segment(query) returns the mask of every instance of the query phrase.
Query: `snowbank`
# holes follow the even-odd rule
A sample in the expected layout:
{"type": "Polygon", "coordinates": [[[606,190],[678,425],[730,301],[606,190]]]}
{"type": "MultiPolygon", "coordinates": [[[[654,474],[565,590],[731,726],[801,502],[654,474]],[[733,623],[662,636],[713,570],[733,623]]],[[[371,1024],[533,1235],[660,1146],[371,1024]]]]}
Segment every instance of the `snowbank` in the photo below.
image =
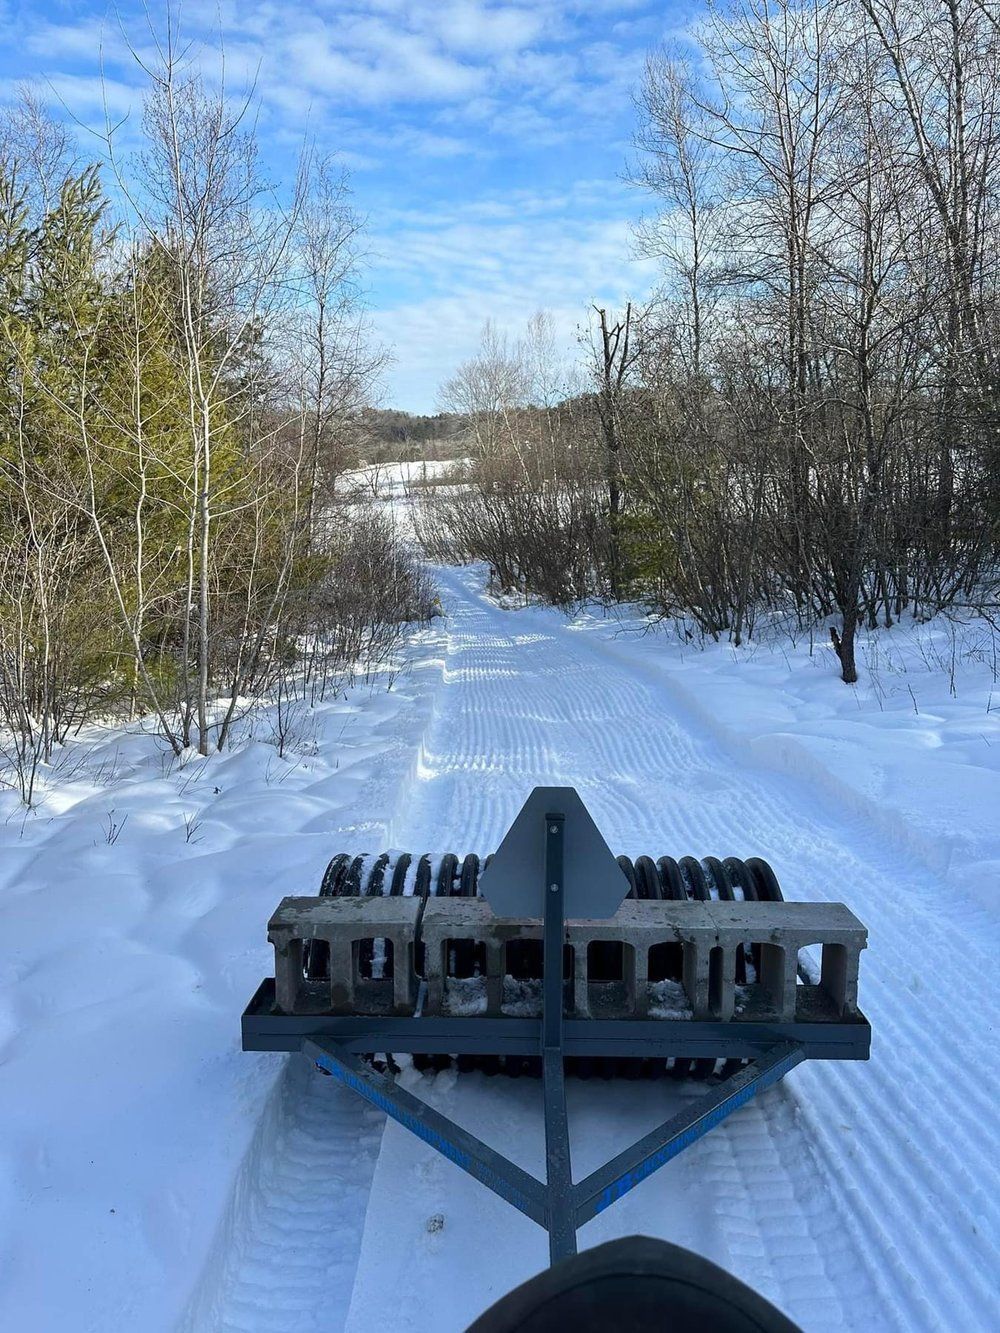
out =
{"type": "Polygon", "coordinates": [[[574,617],[570,624],[615,658],[654,673],[691,715],[734,750],[775,771],[786,773],[835,798],[841,807],[874,823],[892,845],[917,857],[932,871],[994,911],[1000,906],[1000,637],[984,619],[913,621],[861,634],[858,646],[860,683],[850,687],[841,682],[832,646],[824,639],[757,643],[738,649],[726,644],[695,645],[636,616],[615,621],[589,610],[574,617]]]}
{"type": "Polygon", "coordinates": [[[283,894],[315,891],[329,856],[344,847],[365,850],[392,844],[392,816],[400,791],[411,781],[440,663],[434,635],[418,634],[409,668],[390,691],[357,689],[302,716],[291,752],[281,759],[268,741],[268,716],[256,724],[258,738],[236,752],[176,762],[152,736],[91,732],[68,746],[57,771],[46,774],[40,808],[26,815],[9,792],[0,797],[0,1183],[0,1327],[69,1333],[131,1329],[147,1333],[176,1328],[224,1223],[244,1157],[256,1151],[284,1058],[239,1052],[239,1014],[271,963],[265,922],[283,894]]]}

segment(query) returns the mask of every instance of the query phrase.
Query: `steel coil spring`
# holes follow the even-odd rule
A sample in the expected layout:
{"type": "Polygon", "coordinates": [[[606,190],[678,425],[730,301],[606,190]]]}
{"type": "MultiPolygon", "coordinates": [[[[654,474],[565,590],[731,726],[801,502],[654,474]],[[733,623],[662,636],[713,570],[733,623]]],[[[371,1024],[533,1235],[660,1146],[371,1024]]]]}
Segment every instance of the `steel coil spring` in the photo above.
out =
{"type": "MultiPolygon", "coordinates": [[[[343,852],[330,859],[319,889],[320,896],[361,896],[476,897],[480,875],[489,866],[493,855],[480,859],[474,852],[465,856],[382,852],[353,855],[343,852]]],[[[782,901],[781,889],[771,866],[761,858],[674,857],[616,858],[629,886],[627,897],[641,900],[710,901],[782,901]]],[[[654,1077],[668,1070],[667,1063],[607,1057],[567,1061],[567,1070],[581,1077],[654,1077]]],[[[541,1062],[533,1057],[459,1057],[459,1068],[511,1075],[538,1076],[541,1062]]],[[[541,971],[541,945],[535,940],[508,944],[506,967],[513,978],[537,978],[541,971]]],[[[680,946],[668,944],[650,950],[649,981],[680,980],[680,946]]],[[[621,967],[621,945],[594,943],[587,968],[595,980],[614,979],[621,967]]],[[[472,941],[455,941],[449,959],[449,974],[457,978],[473,976],[477,966],[476,947],[472,941]]],[[[668,1063],[672,1075],[705,1078],[715,1070],[715,1060],[676,1059],[668,1063]]],[[[328,967],[328,949],[317,940],[307,950],[305,965],[308,976],[324,976],[328,967]]],[[[737,985],[756,975],[760,958],[739,949],[736,962],[737,985]]],[[[362,976],[370,976],[377,963],[375,941],[360,942],[358,968],[362,976]]],[[[440,1069],[452,1063],[447,1056],[414,1056],[418,1068],[440,1069]]],[[[422,946],[418,945],[414,962],[418,974],[423,968],[422,946]]],[[[384,960],[382,975],[391,975],[391,960],[384,960]]]]}
{"type": "MultiPolygon", "coordinates": [[[[477,896],[479,874],[488,868],[493,855],[481,859],[472,852],[461,859],[452,852],[441,855],[382,852],[356,855],[341,853],[333,857],[325,871],[319,891],[321,896],[415,895],[420,896],[477,896]]],[[[681,858],[640,856],[633,860],[623,855],[616,858],[629,885],[628,898],[664,900],[782,901],[782,895],[776,876],[767,862],[757,857],[747,859],[685,856],[681,858]]]]}

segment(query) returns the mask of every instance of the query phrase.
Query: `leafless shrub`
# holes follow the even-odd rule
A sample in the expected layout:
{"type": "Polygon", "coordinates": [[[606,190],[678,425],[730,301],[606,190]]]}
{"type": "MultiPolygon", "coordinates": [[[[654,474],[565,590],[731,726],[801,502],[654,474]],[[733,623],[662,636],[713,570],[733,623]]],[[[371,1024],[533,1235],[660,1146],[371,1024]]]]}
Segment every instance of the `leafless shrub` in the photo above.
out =
{"type": "Polygon", "coordinates": [[[103,828],[104,841],[111,846],[116,844],[127,823],[128,817],[127,813],[119,820],[114,819],[115,812],[112,808],[105,816],[106,822],[103,828]]]}

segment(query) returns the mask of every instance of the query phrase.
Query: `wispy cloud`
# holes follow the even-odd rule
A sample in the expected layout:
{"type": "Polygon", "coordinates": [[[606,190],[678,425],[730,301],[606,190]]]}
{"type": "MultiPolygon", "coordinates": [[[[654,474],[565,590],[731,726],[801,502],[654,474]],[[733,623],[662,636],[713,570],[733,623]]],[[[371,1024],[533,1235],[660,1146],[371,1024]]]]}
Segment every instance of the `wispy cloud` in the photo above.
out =
{"type": "Polygon", "coordinates": [[[592,302],[619,305],[627,298],[644,296],[655,278],[652,264],[631,258],[630,219],[621,191],[607,191],[606,183],[585,181],[568,196],[521,193],[511,198],[480,199],[435,213],[389,215],[374,239],[380,275],[403,296],[375,313],[380,336],[395,348],[396,364],[393,380],[397,401],[418,410],[428,410],[435,401],[439,385],[473,353],[487,315],[515,336],[536,310],[549,310],[562,352],[568,359],[578,351],[578,340],[592,302]]]}
{"type": "MultiPolygon", "coordinates": [[[[649,268],[630,259],[629,219],[641,210],[618,181],[632,139],[633,90],[647,49],[690,11],[676,0],[488,0],[184,0],[179,12],[187,59],[235,91],[253,82],[259,101],[263,159],[276,178],[288,175],[289,160],[307,136],[336,151],[354,174],[356,198],[373,231],[369,286],[381,334],[396,350],[391,392],[406,406],[430,407],[439,382],[473,351],[486,314],[514,330],[538,307],[550,308],[566,348],[591,299],[614,301],[650,286],[649,268]]],[[[133,113],[123,133],[137,133],[143,75],[129,46],[147,59],[164,30],[164,9],[143,0],[28,0],[14,9],[0,0],[8,41],[0,53],[0,99],[26,78],[55,106],[84,124],[103,125],[105,102],[112,119],[133,113]]]]}

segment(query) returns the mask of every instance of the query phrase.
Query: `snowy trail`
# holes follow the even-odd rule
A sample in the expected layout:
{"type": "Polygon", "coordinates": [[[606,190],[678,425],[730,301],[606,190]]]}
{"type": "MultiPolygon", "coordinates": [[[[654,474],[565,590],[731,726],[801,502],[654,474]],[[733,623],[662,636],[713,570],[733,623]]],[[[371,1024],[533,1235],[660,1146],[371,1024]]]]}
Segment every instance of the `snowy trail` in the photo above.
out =
{"type": "MultiPolygon", "coordinates": [[[[494,848],[529,790],[536,783],[576,784],[616,853],[767,855],[791,897],[846,899],[870,926],[871,946],[863,962],[863,1001],[876,1031],[871,1064],[806,1066],[588,1228],[585,1241],[635,1228],[682,1239],[700,1225],[710,1255],[760,1288],[807,1328],[994,1328],[998,1177],[983,1128],[993,1123],[995,1103],[983,1074],[995,1047],[982,981],[996,965],[995,925],[973,904],[950,900],[923,869],[884,849],[878,836],[858,819],[843,819],[790,780],[744,768],[686,717],[656,672],[623,665],[621,653],[563,626],[547,612],[505,613],[479,594],[474,573],[441,574],[450,630],[444,683],[400,845],[462,851],[494,848]]],[[[509,1249],[498,1239],[515,1228],[501,1212],[473,1244],[462,1225],[463,1204],[481,1218],[495,1213],[461,1174],[389,1124],[376,1170],[349,1328],[377,1328],[390,1312],[380,1294],[409,1290],[405,1327],[437,1327],[460,1328],[489,1298],[545,1263],[544,1237],[526,1223],[509,1249]],[[451,1241],[426,1233],[427,1200],[411,1189],[414,1173],[448,1178],[454,1227],[451,1241]]],[[[466,1092],[460,1081],[446,1100],[460,1120],[489,1114],[480,1089],[466,1092]]],[[[525,1117],[513,1115],[507,1124],[490,1123],[489,1140],[512,1151],[526,1133],[525,1117]]],[[[646,1126],[646,1106],[637,1109],[636,1130],[646,1126]]]]}
{"type": "MultiPolygon", "coordinates": [[[[544,611],[504,612],[481,595],[475,571],[441,571],[439,577],[449,618],[444,672],[411,782],[392,821],[393,844],[411,850],[493,850],[532,785],[575,784],[616,853],[763,855],[773,863],[789,898],[844,900],[867,922],[871,941],[862,965],[862,1000],[875,1032],[872,1063],[805,1065],[588,1226],[582,1243],[635,1231],[662,1235],[697,1249],[756,1286],[811,1333],[837,1329],[975,1330],[995,1327],[999,1190],[988,1132],[996,1117],[989,979],[999,943],[994,919],[938,882],[917,861],[887,850],[876,829],[859,817],[843,817],[827,798],[726,751],[678,701],[665,673],[544,611]]],[[[220,1240],[225,1278],[198,1307],[193,1326],[240,1330],[343,1327],[347,1270],[358,1257],[347,1327],[356,1333],[385,1328],[450,1333],[547,1260],[543,1234],[391,1122],[375,1151],[378,1124],[324,1079],[311,1091],[301,1063],[292,1060],[237,1193],[232,1225],[220,1240]],[[327,1246],[340,1267],[312,1279],[327,1246]]],[[[539,1170],[541,1145],[537,1084],[411,1074],[421,1092],[525,1165],[539,1170]]],[[[575,1175],[655,1123],[688,1091],[670,1083],[571,1086],[575,1175]]]]}
{"type": "MultiPolygon", "coordinates": [[[[303,1332],[343,1328],[347,1314],[384,1117],[331,1079],[319,1077],[303,1057],[262,1056],[258,1060],[281,1067],[274,1090],[238,1172],[227,1211],[178,1327],[190,1333],[282,1333],[292,1326],[303,1332]]],[[[379,849],[395,841],[394,814],[403,804],[419,760],[420,740],[433,715],[437,695],[433,685],[423,685],[395,729],[391,745],[373,742],[371,763],[362,763],[353,791],[345,792],[344,771],[309,787],[317,812],[304,831],[321,844],[319,855],[301,856],[298,882],[286,881],[284,892],[314,892],[327,859],[341,847],[379,849]]],[[[423,673],[439,676],[434,633],[428,633],[420,655],[423,673]]]]}

